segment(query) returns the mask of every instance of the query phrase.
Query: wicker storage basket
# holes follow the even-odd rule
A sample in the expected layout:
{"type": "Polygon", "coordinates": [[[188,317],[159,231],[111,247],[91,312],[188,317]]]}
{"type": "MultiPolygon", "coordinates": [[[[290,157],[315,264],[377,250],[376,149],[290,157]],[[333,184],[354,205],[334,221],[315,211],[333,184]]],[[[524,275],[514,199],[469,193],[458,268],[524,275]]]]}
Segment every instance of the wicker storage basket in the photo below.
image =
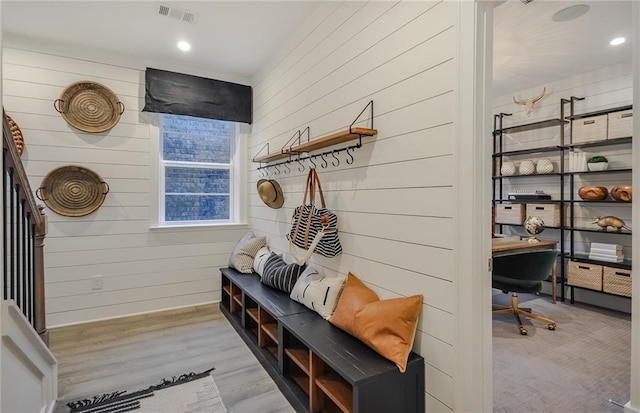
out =
{"type": "Polygon", "coordinates": [[[522,204],[498,204],[495,209],[496,213],[496,217],[495,219],[496,223],[522,225],[525,220],[525,206],[522,204]]]}
{"type": "Polygon", "coordinates": [[[595,290],[602,291],[603,266],[599,265],[579,262],[569,261],[567,283],[572,286],[582,287],[595,290]]]}
{"type": "Polygon", "coordinates": [[[541,218],[547,227],[560,227],[560,205],[556,204],[526,204],[526,217],[535,216],[541,218]]]}
{"type": "Polygon", "coordinates": [[[607,139],[607,131],[608,119],[607,115],[597,116],[579,119],[572,121],[572,128],[571,141],[573,144],[577,144],[596,141],[605,140],[607,139]]]}
{"type": "Polygon", "coordinates": [[[119,101],[117,95],[107,87],[97,82],[85,81],[81,81],[69,85],[62,93],[59,99],[54,101],[54,107],[62,116],[68,124],[79,130],[90,133],[95,133],[106,132],[115,126],[118,122],[125,108],[123,103],[119,101]]]}
{"type": "Polygon", "coordinates": [[[626,111],[616,112],[608,114],[608,139],[613,139],[627,137],[631,137],[633,128],[633,110],[628,110],[626,111]]]}
{"type": "Polygon", "coordinates": [[[631,297],[632,279],[632,275],[631,270],[627,270],[623,269],[604,266],[603,271],[603,291],[614,294],[631,297]]]}

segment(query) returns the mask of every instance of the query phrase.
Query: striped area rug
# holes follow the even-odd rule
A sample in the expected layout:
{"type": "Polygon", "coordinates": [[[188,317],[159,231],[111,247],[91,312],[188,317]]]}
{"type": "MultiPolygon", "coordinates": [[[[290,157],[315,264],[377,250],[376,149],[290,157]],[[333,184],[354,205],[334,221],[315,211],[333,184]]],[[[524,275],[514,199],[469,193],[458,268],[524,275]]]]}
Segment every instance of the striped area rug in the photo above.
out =
{"type": "Polygon", "coordinates": [[[130,392],[126,390],[97,395],[93,397],[67,403],[71,413],[121,413],[134,411],[136,413],[174,413],[178,412],[201,413],[225,413],[226,411],[217,387],[211,375],[213,368],[200,373],[188,373],[162,380],[159,384],[141,390],[130,392]]]}

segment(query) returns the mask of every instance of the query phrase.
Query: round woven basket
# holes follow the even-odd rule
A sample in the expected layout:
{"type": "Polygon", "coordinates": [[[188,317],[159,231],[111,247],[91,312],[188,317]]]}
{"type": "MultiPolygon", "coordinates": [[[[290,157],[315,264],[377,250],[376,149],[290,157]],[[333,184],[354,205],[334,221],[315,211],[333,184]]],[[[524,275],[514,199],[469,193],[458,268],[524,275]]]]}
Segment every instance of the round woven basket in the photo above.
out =
{"type": "Polygon", "coordinates": [[[102,204],[109,190],[108,186],[97,173],[89,169],[76,165],[68,165],[53,170],[46,175],[36,193],[38,198],[45,202],[48,208],[60,215],[75,217],[88,215],[98,209],[102,204]]]}
{"type": "Polygon", "coordinates": [[[87,81],[81,81],[69,85],[62,93],[59,99],[54,101],[54,108],[59,112],[69,125],[84,132],[97,133],[108,131],[118,123],[121,115],[124,111],[124,104],[120,102],[114,92],[100,83],[87,81]]]}
{"type": "Polygon", "coordinates": [[[9,115],[5,115],[7,119],[14,142],[15,142],[18,153],[21,156],[24,150],[24,139],[21,130],[15,122],[9,115]]]}

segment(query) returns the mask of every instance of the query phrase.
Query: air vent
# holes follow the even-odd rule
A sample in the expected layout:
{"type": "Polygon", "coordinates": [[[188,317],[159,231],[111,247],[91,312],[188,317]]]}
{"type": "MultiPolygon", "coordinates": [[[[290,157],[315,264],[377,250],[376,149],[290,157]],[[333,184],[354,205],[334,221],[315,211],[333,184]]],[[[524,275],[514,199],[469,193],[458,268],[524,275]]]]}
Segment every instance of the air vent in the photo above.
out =
{"type": "Polygon", "coordinates": [[[535,0],[520,0],[522,3],[526,5],[534,1],[535,0]]]}
{"type": "Polygon", "coordinates": [[[195,19],[195,14],[191,12],[184,10],[179,9],[175,7],[164,4],[159,4],[158,9],[158,14],[164,16],[165,16],[188,23],[193,23],[195,19]]]}

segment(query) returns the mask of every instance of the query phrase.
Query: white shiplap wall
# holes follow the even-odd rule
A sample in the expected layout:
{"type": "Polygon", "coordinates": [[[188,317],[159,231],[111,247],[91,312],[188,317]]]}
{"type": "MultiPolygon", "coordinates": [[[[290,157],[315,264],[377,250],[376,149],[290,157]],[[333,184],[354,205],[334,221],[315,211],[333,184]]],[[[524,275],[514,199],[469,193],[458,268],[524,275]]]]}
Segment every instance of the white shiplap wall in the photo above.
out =
{"type": "MultiPolygon", "coordinates": [[[[494,113],[513,113],[513,116],[505,118],[505,127],[547,119],[560,117],[560,98],[568,99],[572,96],[584,97],[584,100],[575,102],[575,113],[577,114],[630,105],[633,99],[633,82],[632,61],[565,78],[543,85],[494,99],[494,113]],[[512,96],[522,99],[537,95],[543,87],[547,86],[547,95],[536,104],[532,114],[528,117],[523,106],[516,106],[512,101],[512,96]]],[[[594,216],[614,215],[621,218],[632,227],[631,204],[596,204],[590,205],[578,204],[575,209],[575,226],[591,227],[594,216]]],[[[560,130],[557,126],[536,131],[511,134],[505,138],[506,150],[555,145],[559,143],[560,130]]],[[[535,190],[540,189],[552,195],[553,199],[560,199],[559,177],[540,177],[521,179],[505,180],[505,193],[515,189],[535,190]]],[[[625,258],[631,258],[631,237],[627,235],[619,236],[580,232],[575,232],[575,248],[577,252],[588,252],[590,243],[595,242],[618,243],[623,245],[625,258]]],[[[632,165],[631,144],[607,147],[587,148],[583,150],[593,155],[604,155],[609,159],[609,169],[628,168],[632,165]]],[[[576,175],[574,198],[578,199],[577,190],[580,186],[595,185],[610,188],[615,185],[631,185],[631,173],[617,173],[604,175],[576,175]]],[[[631,303],[627,300],[576,289],[576,299],[629,312],[631,303]]],[[[524,158],[550,157],[555,165],[555,172],[559,171],[559,156],[542,156],[530,155],[513,158],[517,165],[524,158]]],[[[559,230],[550,229],[541,236],[559,237],[559,230]]],[[[505,232],[524,234],[521,228],[505,227],[505,232]]],[[[570,133],[567,125],[564,144],[570,143],[570,133]]],[[[567,178],[565,197],[569,199],[569,187],[567,178]]],[[[565,157],[565,167],[568,167],[568,157],[565,157]]],[[[569,111],[569,105],[565,105],[565,110],[569,111]]],[[[568,239],[565,245],[569,248],[568,239]]]]}
{"type": "MultiPolygon", "coordinates": [[[[219,267],[226,265],[231,248],[247,227],[217,230],[205,229],[150,229],[151,220],[152,187],[156,184],[149,166],[157,154],[151,152],[154,128],[143,120],[140,112],[144,104],[144,71],[148,62],[139,62],[134,58],[72,48],[67,46],[39,44],[35,46],[27,40],[15,39],[5,43],[3,50],[3,100],[5,109],[18,123],[25,138],[26,148],[22,158],[33,190],[37,189],[48,172],[63,165],[78,164],[96,171],[110,185],[110,191],[100,209],[88,216],[76,218],[64,217],[45,209],[49,224],[49,232],[45,242],[45,270],[47,323],[49,327],[209,302],[219,300],[219,267]],[[54,109],[53,104],[67,85],[80,80],[98,81],[113,90],[126,107],[119,123],[108,132],[99,134],[83,133],[69,126],[54,109]],[[103,290],[92,290],[91,278],[96,275],[103,276],[103,290]]],[[[171,70],[177,70],[149,62],[148,66],[171,70]]],[[[207,77],[221,78],[213,73],[207,77]]],[[[199,75],[208,74],[182,71],[199,75]]]]}
{"type": "MultiPolygon", "coordinates": [[[[249,151],[252,157],[268,142],[272,151],[277,150],[299,129],[310,127],[311,138],[319,137],[348,127],[370,100],[374,101],[374,127],[379,130],[377,136],[363,139],[363,147],[354,152],[355,162],[347,165],[345,155],[341,154],[339,167],[318,168],[328,207],[338,215],[343,255],[330,259],[315,256],[311,262],[327,274],[346,274],[352,271],[383,298],[423,294],[424,300],[414,350],[425,358],[426,383],[425,396],[428,411],[450,411],[453,407],[453,378],[455,367],[455,263],[453,215],[456,208],[454,194],[455,91],[457,69],[455,65],[457,4],[450,2],[323,2],[268,67],[254,79],[254,121],[249,151]]],[[[306,173],[298,171],[298,164],[292,164],[290,173],[275,176],[284,191],[285,205],[276,211],[265,206],[253,191],[248,203],[251,229],[268,236],[269,244],[277,250],[287,252],[286,235],[294,208],[302,199],[306,173]]],[[[255,187],[260,175],[254,163],[251,167],[251,186],[255,187]]]]}

